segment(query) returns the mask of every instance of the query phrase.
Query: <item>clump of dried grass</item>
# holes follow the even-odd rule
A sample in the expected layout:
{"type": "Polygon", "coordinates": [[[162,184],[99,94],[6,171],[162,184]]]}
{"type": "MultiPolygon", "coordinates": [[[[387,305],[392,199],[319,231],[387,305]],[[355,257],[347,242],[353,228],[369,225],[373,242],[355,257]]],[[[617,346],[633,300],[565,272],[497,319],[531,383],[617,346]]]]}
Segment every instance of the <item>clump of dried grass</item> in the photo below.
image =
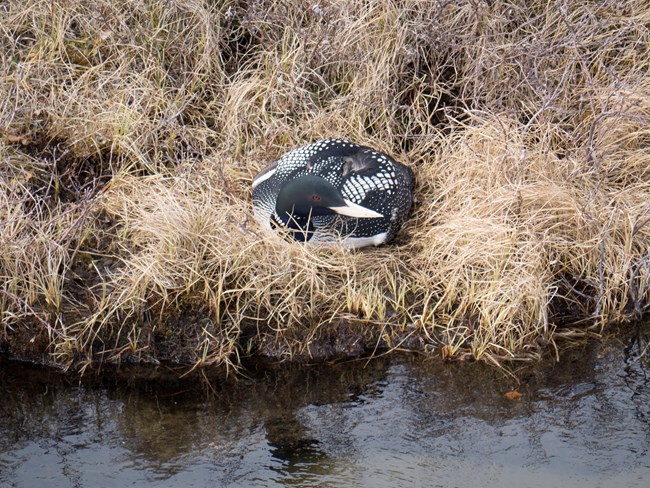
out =
{"type": "MultiPolygon", "coordinates": [[[[552,305],[569,307],[574,316],[565,319],[592,318],[596,324],[624,318],[632,306],[639,311],[635,269],[647,260],[648,245],[638,245],[648,213],[645,197],[649,188],[647,182],[617,190],[603,187],[602,174],[569,158],[559,158],[538,142],[525,140],[525,127],[500,118],[472,121],[457,139],[450,138],[439,156],[444,169],[435,169],[436,188],[444,189],[431,195],[429,225],[423,225],[413,239],[422,243],[418,256],[431,283],[436,311],[445,317],[444,326],[451,331],[456,321],[472,330],[472,355],[480,357],[484,351],[507,344],[503,352],[531,346],[524,338],[550,338],[553,331],[551,324],[552,305]]],[[[459,350],[468,337],[457,334],[458,341],[452,351],[459,350]]],[[[648,291],[645,283],[641,286],[646,300],[648,291]]],[[[633,171],[638,167],[633,159],[630,165],[633,171]]]]}
{"type": "Polygon", "coordinates": [[[469,357],[492,361],[539,357],[570,324],[596,328],[644,313],[650,302],[650,155],[647,150],[650,113],[650,11],[638,0],[569,6],[566,2],[466,2],[253,2],[69,2],[9,2],[2,11],[1,110],[0,223],[0,305],[2,339],[13,354],[33,355],[47,351],[55,364],[89,364],[98,359],[174,359],[201,364],[238,365],[239,356],[255,350],[285,357],[308,357],[338,333],[342,338],[330,351],[401,347],[432,349],[447,357],[469,357]],[[414,214],[395,245],[356,252],[291,244],[260,229],[251,219],[249,183],[253,173],[288,149],[316,138],[343,136],[388,152],[416,169],[417,187],[414,214]]]}

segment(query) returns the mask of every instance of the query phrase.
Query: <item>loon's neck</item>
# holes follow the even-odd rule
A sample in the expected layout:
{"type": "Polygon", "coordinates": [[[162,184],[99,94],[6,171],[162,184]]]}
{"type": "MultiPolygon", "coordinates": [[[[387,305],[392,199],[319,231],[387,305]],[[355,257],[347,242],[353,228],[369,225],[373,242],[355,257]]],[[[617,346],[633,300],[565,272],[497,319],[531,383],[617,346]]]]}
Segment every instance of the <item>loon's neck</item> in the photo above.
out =
{"type": "Polygon", "coordinates": [[[273,227],[279,227],[287,230],[294,239],[299,242],[305,242],[311,239],[316,229],[313,223],[313,219],[311,215],[306,215],[299,213],[290,213],[284,212],[280,214],[272,214],[271,225],[273,227]]]}

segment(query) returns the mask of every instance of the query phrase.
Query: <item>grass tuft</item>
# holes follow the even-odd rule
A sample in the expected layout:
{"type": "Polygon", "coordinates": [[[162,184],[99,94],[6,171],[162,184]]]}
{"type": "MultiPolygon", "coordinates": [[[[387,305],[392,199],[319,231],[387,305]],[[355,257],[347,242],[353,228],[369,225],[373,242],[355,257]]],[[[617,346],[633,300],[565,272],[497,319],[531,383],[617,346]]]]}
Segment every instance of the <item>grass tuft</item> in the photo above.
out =
{"type": "Polygon", "coordinates": [[[13,356],[81,368],[104,361],[172,361],[237,368],[243,356],[257,354],[284,359],[328,358],[399,349],[420,350],[450,359],[468,358],[492,362],[535,359],[555,346],[556,339],[601,330],[614,322],[642,317],[650,302],[650,9],[639,0],[569,3],[561,1],[503,2],[290,1],[26,1],[7,1],[0,11],[0,221],[0,345],[13,356]],[[256,172],[291,148],[325,137],[344,137],[386,152],[415,169],[417,184],[413,214],[394,245],[359,251],[297,245],[262,230],[252,219],[249,181],[256,172]]]}

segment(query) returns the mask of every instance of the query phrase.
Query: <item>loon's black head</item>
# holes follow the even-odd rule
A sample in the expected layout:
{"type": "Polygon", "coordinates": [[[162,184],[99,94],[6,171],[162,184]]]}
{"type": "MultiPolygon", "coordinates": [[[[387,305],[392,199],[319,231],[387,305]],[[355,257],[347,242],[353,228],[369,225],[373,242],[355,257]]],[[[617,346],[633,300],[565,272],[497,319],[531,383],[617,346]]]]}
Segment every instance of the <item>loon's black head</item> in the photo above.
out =
{"type": "Polygon", "coordinates": [[[359,218],[383,218],[384,215],[345,199],[339,190],[333,185],[323,178],[315,175],[304,175],[289,181],[281,188],[276,200],[275,213],[279,222],[272,222],[272,226],[279,223],[291,231],[294,238],[299,241],[305,241],[310,239],[315,229],[312,217],[339,214],[359,218]]]}

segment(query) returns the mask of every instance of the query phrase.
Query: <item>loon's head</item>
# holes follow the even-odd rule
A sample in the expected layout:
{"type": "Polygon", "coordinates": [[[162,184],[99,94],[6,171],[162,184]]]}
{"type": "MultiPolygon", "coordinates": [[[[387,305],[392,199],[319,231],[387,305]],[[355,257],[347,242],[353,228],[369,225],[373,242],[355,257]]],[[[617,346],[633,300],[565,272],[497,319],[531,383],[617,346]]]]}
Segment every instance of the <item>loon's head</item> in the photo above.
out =
{"type": "Polygon", "coordinates": [[[280,224],[291,231],[294,238],[299,241],[305,241],[310,239],[315,229],[313,223],[312,218],[316,216],[332,215],[336,214],[359,218],[384,218],[382,214],[347,200],[336,187],[320,176],[314,175],[305,175],[289,181],[282,187],[276,199],[275,214],[278,220],[275,224],[280,224]]]}

